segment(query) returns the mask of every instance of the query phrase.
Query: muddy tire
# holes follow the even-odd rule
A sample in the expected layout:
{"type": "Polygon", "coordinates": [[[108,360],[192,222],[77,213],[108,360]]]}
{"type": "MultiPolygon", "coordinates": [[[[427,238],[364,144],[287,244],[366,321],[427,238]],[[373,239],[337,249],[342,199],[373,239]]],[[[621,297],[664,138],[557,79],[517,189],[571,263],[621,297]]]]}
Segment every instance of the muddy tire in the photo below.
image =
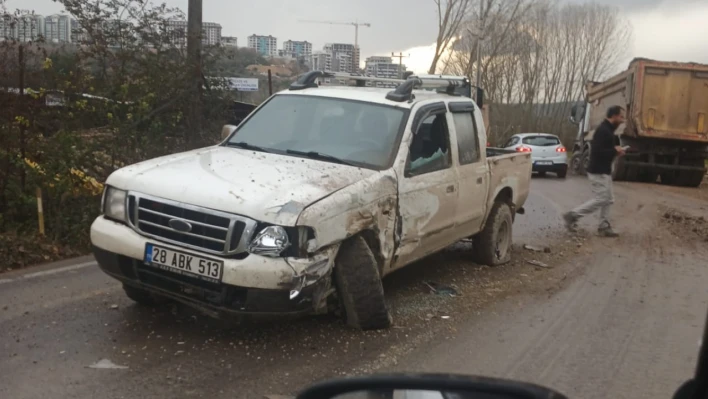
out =
{"type": "Polygon", "coordinates": [[[612,177],[613,181],[620,181],[627,180],[627,166],[625,165],[625,161],[624,157],[616,157],[613,162],[612,167],[612,177]]]}
{"type": "Polygon", "coordinates": [[[586,175],[585,170],[583,164],[582,152],[576,151],[572,156],[570,160],[570,170],[572,174],[577,175],[586,175]]]}
{"type": "Polygon", "coordinates": [[[335,263],[334,274],[334,280],[340,302],[344,312],[344,317],[347,325],[354,328],[366,330],[384,329],[390,327],[392,320],[385,301],[384,292],[376,260],[374,255],[362,237],[358,236],[345,241],[341,247],[335,263]]]}
{"type": "Polygon", "coordinates": [[[680,171],[678,177],[677,182],[680,186],[687,187],[699,187],[703,180],[705,174],[701,171],[680,171]]]}
{"type": "Polygon", "coordinates": [[[501,202],[496,202],[493,206],[483,230],[474,238],[473,244],[474,258],[475,262],[483,265],[494,266],[502,265],[511,261],[512,243],[512,233],[513,217],[511,209],[507,203],[501,202]]]}
{"type": "Polygon", "coordinates": [[[130,299],[139,304],[145,306],[155,306],[161,303],[165,302],[165,300],[157,297],[145,290],[124,284],[123,285],[123,289],[125,293],[130,299]]]}

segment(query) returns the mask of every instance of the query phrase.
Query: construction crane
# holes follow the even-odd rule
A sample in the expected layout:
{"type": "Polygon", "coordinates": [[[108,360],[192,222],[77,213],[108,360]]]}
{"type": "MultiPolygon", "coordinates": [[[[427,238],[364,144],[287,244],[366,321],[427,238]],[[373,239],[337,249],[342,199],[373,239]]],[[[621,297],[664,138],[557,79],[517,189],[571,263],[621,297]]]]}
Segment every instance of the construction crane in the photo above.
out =
{"type": "Polygon", "coordinates": [[[357,21],[355,22],[347,22],[325,21],[303,20],[299,20],[299,22],[306,23],[316,23],[320,24],[339,25],[349,25],[355,27],[355,48],[359,49],[358,42],[358,34],[360,26],[367,27],[371,27],[371,23],[361,23],[357,21]]]}

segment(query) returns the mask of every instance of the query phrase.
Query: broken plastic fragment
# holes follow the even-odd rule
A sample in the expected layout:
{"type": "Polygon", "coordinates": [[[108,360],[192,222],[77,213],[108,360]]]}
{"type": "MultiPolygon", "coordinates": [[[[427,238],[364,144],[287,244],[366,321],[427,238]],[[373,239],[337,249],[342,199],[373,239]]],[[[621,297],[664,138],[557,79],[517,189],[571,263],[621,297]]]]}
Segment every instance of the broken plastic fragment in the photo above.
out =
{"type": "Polygon", "coordinates": [[[103,359],[89,366],[88,367],[88,368],[97,369],[127,369],[130,367],[117,365],[108,359],[103,359]]]}

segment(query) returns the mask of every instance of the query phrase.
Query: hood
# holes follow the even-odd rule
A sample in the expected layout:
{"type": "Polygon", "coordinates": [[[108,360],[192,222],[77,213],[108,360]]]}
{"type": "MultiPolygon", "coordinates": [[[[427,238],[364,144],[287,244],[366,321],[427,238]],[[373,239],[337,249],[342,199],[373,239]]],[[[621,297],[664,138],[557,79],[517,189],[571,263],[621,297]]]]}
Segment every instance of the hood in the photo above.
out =
{"type": "Polygon", "coordinates": [[[241,149],[217,146],[153,159],[119,169],[108,178],[107,184],[120,189],[128,190],[198,206],[245,216],[259,221],[287,226],[294,226],[301,211],[309,205],[338,190],[378,172],[361,168],[290,156],[257,152],[241,149]]]}

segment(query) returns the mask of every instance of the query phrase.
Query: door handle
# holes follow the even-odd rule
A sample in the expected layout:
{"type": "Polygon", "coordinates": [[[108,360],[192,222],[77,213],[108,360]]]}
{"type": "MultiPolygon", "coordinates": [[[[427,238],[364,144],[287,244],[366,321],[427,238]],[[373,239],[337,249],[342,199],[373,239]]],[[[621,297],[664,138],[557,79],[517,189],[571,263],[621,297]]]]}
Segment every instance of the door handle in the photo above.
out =
{"type": "Polygon", "coordinates": [[[482,177],[478,177],[477,180],[477,184],[481,184],[483,183],[483,179],[482,177]]]}
{"type": "Polygon", "coordinates": [[[456,190],[455,189],[454,185],[449,185],[448,187],[447,185],[446,192],[448,193],[452,193],[456,190]]]}

